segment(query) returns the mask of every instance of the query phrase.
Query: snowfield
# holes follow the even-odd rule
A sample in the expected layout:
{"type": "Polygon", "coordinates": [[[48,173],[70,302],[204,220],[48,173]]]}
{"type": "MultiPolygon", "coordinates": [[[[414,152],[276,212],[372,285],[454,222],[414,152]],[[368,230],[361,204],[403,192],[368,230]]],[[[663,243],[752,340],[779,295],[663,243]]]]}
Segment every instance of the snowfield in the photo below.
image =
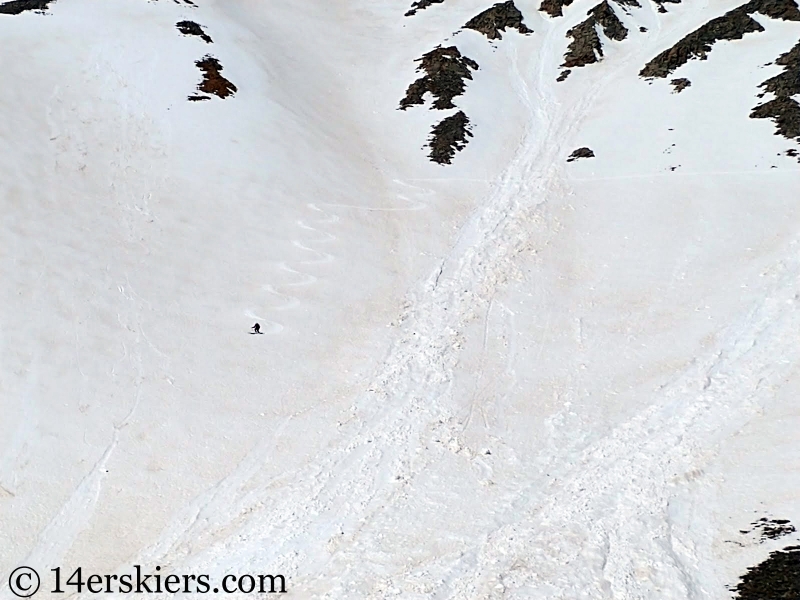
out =
{"type": "MultiPolygon", "coordinates": [[[[530,34],[508,29],[496,41],[462,26],[492,2],[443,0],[406,17],[410,0],[268,3],[251,1],[56,0],[43,10],[1,15],[0,203],[0,598],[13,598],[7,575],[23,564],[37,569],[49,594],[51,568],[115,575],[160,566],[163,573],[284,574],[289,597],[329,599],[727,599],[745,570],[800,539],[792,527],[771,538],[752,525],[762,518],[800,524],[800,168],[797,141],[778,135],[771,119],[749,119],[764,81],[784,70],[773,62],[800,41],[800,22],[751,15],[765,30],[715,42],[704,60],[690,60],[665,79],[640,78],[642,66],[708,21],[739,6],[731,0],[655,4],[609,3],[629,35],[618,42],[599,32],[603,56],[558,82],[571,30],[598,1],[576,0],[551,19],[534,0],[515,0],[530,34]],[[479,65],[451,110],[397,109],[423,55],[439,45],[454,46],[479,65]],[[459,109],[469,117],[472,136],[446,167],[427,160],[430,128],[459,109]],[[204,76],[195,63],[208,55],[218,60],[235,94],[192,101],[204,76]],[[198,23],[214,43],[176,29],[182,19],[198,23]],[[678,94],[669,81],[678,76],[692,83],[678,94]],[[595,157],[566,161],[581,146],[595,157]],[[265,335],[248,335],[255,321],[265,335]]],[[[68,588],[65,597],[94,597],[68,588]]]]}

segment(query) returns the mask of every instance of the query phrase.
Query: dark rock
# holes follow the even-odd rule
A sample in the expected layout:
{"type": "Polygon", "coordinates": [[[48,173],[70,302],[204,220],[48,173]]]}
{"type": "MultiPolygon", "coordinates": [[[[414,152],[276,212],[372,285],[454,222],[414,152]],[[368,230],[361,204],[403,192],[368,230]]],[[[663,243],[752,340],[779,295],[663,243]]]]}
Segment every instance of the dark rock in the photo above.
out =
{"type": "Polygon", "coordinates": [[[661,78],[665,77],[690,60],[697,58],[705,60],[714,43],[720,40],[731,40],[740,39],[747,33],[764,31],[763,27],[738,7],[720,17],[713,19],[685,37],[672,47],[652,59],[640,72],[640,76],[646,78],[661,78]]]}
{"type": "Polygon", "coordinates": [[[682,0],[652,0],[657,5],[659,13],[666,13],[668,12],[664,6],[665,3],[679,4],[682,0]]]}
{"type": "Polygon", "coordinates": [[[750,524],[751,528],[747,530],[739,530],[744,535],[756,532],[760,537],[762,542],[768,540],[777,539],[781,537],[795,533],[796,530],[789,520],[783,519],[769,519],[763,517],[750,524]]]}
{"type": "Polygon", "coordinates": [[[628,32],[609,4],[607,0],[603,1],[588,12],[588,19],[568,30],[567,37],[571,37],[573,41],[569,45],[565,57],[565,61],[561,66],[567,68],[580,67],[597,62],[603,55],[602,43],[597,30],[598,24],[602,29],[604,34],[609,38],[616,41],[621,41],[627,37],[628,32]]]}
{"type": "Polygon", "coordinates": [[[213,41],[203,30],[202,26],[192,21],[179,21],[176,25],[179,31],[185,35],[190,35],[198,37],[205,41],[207,43],[213,43],[213,41]]]}
{"type": "Polygon", "coordinates": [[[187,99],[194,102],[197,101],[203,101],[212,99],[208,96],[200,95],[189,95],[187,99]]]}
{"type": "Polygon", "coordinates": [[[590,10],[587,14],[595,19],[597,23],[601,26],[605,35],[611,39],[617,41],[624,40],[627,36],[628,32],[607,1],[604,0],[594,8],[590,10]]]}
{"type": "Polygon", "coordinates": [[[670,80],[670,84],[674,86],[674,92],[679,93],[685,89],[691,86],[691,81],[686,78],[680,78],[676,79],[670,80]]]}
{"type": "Polygon", "coordinates": [[[800,104],[792,97],[800,93],[800,40],[793,48],[776,59],[775,63],[784,67],[784,71],[759,85],[767,92],[774,94],[775,98],[754,108],[750,115],[751,118],[770,118],[776,123],[777,129],[776,134],[792,139],[800,140],[800,104]]]}
{"type": "Polygon", "coordinates": [[[796,21],[800,21],[800,11],[793,0],[752,0],[747,3],[711,20],[685,37],[673,46],[649,61],[640,72],[640,76],[646,78],[664,78],[691,59],[705,60],[714,43],[720,40],[735,40],[742,39],[746,33],[765,31],[763,27],[749,15],[758,12],[772,18],[796,21]]]}
{"type": "Polygon", "coordinates": [[[624,9],[627,7],[635,7],[640,8],[641,4],[636,0],[614,0],[615,3],[620,6],[624,9]]]}
{"type": "Polygon", "coordinates": [[[778,75],[763,82],[759,87],[763,88],[767,92],[773,93],[777,96],[792,96],[800,93],[800,40],[791,50],[781,55],[774,63],[784,67],[784,71],[778,75]]]}
{"type": "Polygon", "coordinates": [[[648,31],[646,27],[642,26],[638,28],[641,33],[644,33],[648,31]]]}
{"type": "Polygon", "coordinates": [[[791,98],[783,97],[779,97],[773,100],[756,107],[750,114],[750,118],[770,118],[776,123],[777,129],[776,134],[781,135],[787,138],[800,140],[800,105],[791,98]]]}
{"type": "Polygon", "coordinates": [[[572,162],[580,158],[591,158],[596,157],[594,153],[590,148],[586,147],[581,147],[572,152],[572,154],[567,158],[567,162],[572,162]]]}
{"type": "Polygon", "coordinates": [[[563,16],[563,8],[572,4],[573,0],[542,0],[539,10],[546,13],[552,17],[559,17],[563,16]]]}
{"type": "Polygon", "coordinates": [[[502,32],[509,28],[517,29],[522,34],[528,34],[534,32],[523,23],[523,15],[516,7],[513,0],[508,0],[507,2],[494,4],[494,6],[482,12],[467,22],[464,26],[465,29],[471,29],[479,32],[485,35],[490,39],[502,39],[502,32]]]}
{"type": "Polygon", "coordinates": [[[793,600],[800,597],[800,546],[789,546],[783,549],[770,553],[768,558],[756,566],[748,568],[747,572],[740,577],[740,583],[733,588],[736,600],[793,600]]]}
{"type": "Polygon", "coordinates": [[[800,10],[794,0],[752,0],[740,8],[749,14],[757,12],[774,19],[778,19],[790,21],[800,21],[800,10]]]}
{"type": "Polygon", "coordinates": [[[562,67],[581,67],[598,62],[598,55],[602,57],[602,44],[598,33],[597,32],[595,20],[590,18],[572,28],[567,32],[567,36],[572,38],[573,41],[569,44],[562,67]]]}
{"type": "Polygon", "coordinates": [[[570,75],[571,71],[570,69],[565,69],[567,70],[562,71],[555,81],[560,82],[562,82],[567,79],[568,76],[570,75]]]}
{"type": "MultiPolygon", "coordinates": [[[[574,0],[543,0],[540,6],[539,10],[548,14],[552,17],[559,17],[563,16],[563,11],[564,7],[571,5],[574,0]]],[[[622,7],[641,7],[641,4],[636,0],[613,0],[622,7]]],[[[680,0],[665,0],[667,1],[680,2],[680,0]]]]}
{"type": "Polygon", "coordinates": [[[455,46],[444,48],[438,47],[415,61],[421,63],[416,71],[427,73],[424,77],[418,79],[407,88],[406,95],[400,102],[400,109],[405,110],[411,106],[424,104],[424,94],[431,93],[436,99],[433,104],[434,109],[445,109],[456,108],[451,99],[464,93],[466,87],[465,80],[472,80],[470,69],[475,70],[479,68],[478,64],[470,58],[463,56],[455,46]]]}
{"type": "Polygon", "coordinates": [[[462,150],[468,143],[468,138],[472,136],[469,125],[470,121],[462,110],[457,113],[446,118],[433,128],[429,140],[430,153],[429,157],[431,161],[443,165],[451,163],[455,153],[462,150]]]}
{"type": "Polygon", "coordinates": [[[223,99],[234,94],[238,88],[231,82],[221,75],[223,68],[217,59],[207,54],[203,59],[196,61],[196,65],[204,74],[204,79],[198,86],[198,90],[206,93],[215,95],[223,99]]]}
{"type": "Polygon", "coordinates": [[[0,4],[0,14],[17,15],[27,11],[35,11],[42,12],[46,10],[49,4],[53,3],[56,0],[13,0],[11,1],[0,4]]]}
{"type": "Polygon", "coordinates": [[[411,4],[411,9],[404,16],[413,16],[419,10],[423,10],[433,4],[438,4],[443,2],[445,0],[419,0],[411,4]]]}

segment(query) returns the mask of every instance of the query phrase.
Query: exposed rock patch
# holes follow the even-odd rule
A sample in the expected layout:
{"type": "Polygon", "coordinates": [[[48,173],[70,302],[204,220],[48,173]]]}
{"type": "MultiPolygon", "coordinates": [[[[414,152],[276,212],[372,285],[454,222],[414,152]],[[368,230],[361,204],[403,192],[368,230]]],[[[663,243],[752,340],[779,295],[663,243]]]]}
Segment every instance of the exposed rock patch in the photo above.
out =
{"type": "Polygon", "coordinates": [[[794,0],[752,0],[741,8],[749,13],[758,12],[771,18],[789,21],[800,21],[800,10],[794,0]]]}
{"type": "Polygon", "coordinates": [[[199,37],[207,43],[213,43],[212,38],[204,32],[202,26],[192,21],[185,21],[177,22],[176,26],[182,34],[199,37]]]}
{"type": "Polygon", "coordinates": [[[480,67],[474,60],[462,55],[455,46],[445,48],[439,47],[427,53],[415,61],[421,63],[416,71],[427,73],[409,86],[406,92],[406,96],[400,101],[400,109],[405,110],[411,106],[424,104],[424,97],[426,93],[431,93],[435,98],[433,109],[446,109],[455,108],[452,99],[464,93],[466,87],[465,80],[472,80],[471,70],[476,70],[480,67]]]}
{"type": "Polygon", "coordinates": [[[800,93],[800,40],[790,51],[783,54],[775,60],[775,64],[784,67],[784,71],[760,84],[759,87],[764,88],[765,92],[773,93],[777,96],[785,96],[789,97],[800,93]]]}
{"type": "Polygon", "coordinates": [[[567,162],[572,162],[580,158],[591,158],[596,157],[594,153],[590,148],[586,147],[581,147],[572,152],[572,154],[567,158],[567,162]]]}
{"type": "Polygon", "coordinates": [[[562,82],[566,80],[569,75],[570,75],[571,71],[570,69],[565,69],[567,70],[562,71],[556,79],[557,82],[562,82]]]}
{"type": "Polygon", "coordinates": [[[711,20],[685,37],[673,46],[649,61],[640,72],[640,76],[646,78],[664,78],[691,59],[705,60],[714,43],[721,40],[735,40],[742,39],[746,33],[765,31],[763,27],[749,15],[755,12],[777,19],[800,21],[800,11],[793,0],[752,0],[747,3],[711,20]]]}
{"type": "Polygon", "coordinates": [[[432,129],[428,144],[430,148],[429,158],[434,162],[442,165],[451,164],[453,158],[457,152],[462,150],[468,143],[468,138],[473,136],[470,130],[470,122],[464,111],[460,111],[444,119],[432,129]]]}
{"type": "Polygon", "coordinates": [[[686,78],[678,78],[670,81],[670,83],[674,88],[674,93],[679,93],[685,89],[691,86],[691,81],[686,78]]]}
{"type": "MultiPolygon", "coordinates": [[[[461,54],[455,46],[444,48],[438,47],[415,61],[421,63],[416,71],[426,73],[409,86],[399,108],[404,110],[412,106],[424,104],[426,94],[430,93],[435,99],[431,107],[438,110],[454,108],[453,98],[464,93],[466,86],[465,81],[472,79],[471,71],[480,68],[475,61],[461,54]]],[[[430,150],[429,158],[434,162],[444,165],[450,164],[456,153],[464,148],[472,135],[469,125],[470,121],[462,110],[443,120],[432,129],[428,142],[430,150]]]]}
{"type": "Polygon", "coordinates": [[[748,569],[746,573],[740,577],[740,583],[733,588],[737,600],[795,599],[800,597],[800,546],[789,546],[781,550],[772,552],[766,560],[755,566],[748,569]]]}
{"type": "Polygon", "coordinates": [[[682,0],[652,0],[657,5],[658,9],[657,9],[659,13],[667,13],[667,11],[663,4],[667,3],[678,4],[682,0]]]}
{"type": "Polygon", "coordinates": [[[523,23],[523,15],[516,7],[513,0],[509,0],[506,2],[496,4],[490,8],[482,12],[470,20],[464,26],[465,29],[471,29],[480,32],[490,39],[502,39],[502,33],[508,28],[516,29],[522,34],[528,34],[534,32],[523,23]]]}
{"type": "Polygon", "coordinates": [[[780,97],[754,108],[750,115],[751,118],[770,118],[776,123],[777,127],[776,133],[790,139],[796,139],[800,140],[800,104],[790,98],[780,97]]]}
{"type": "Polygon", "coordinates": [[[573,0],[542,0],[539,10],[546,13],[553,18],[563,16],[563,8],[572,4],[573,0]]]}
{"type": "MultiPolygon", "coordinates": [[[[207,94],[213,94],[223,99],[232,95],[237,91],[237,87],[220,73],[224,69],[217,59],[207,54],[203,59],[196,61],[196,66],[204,73],[204,79],[198,86],[198,90],[207,94]]],[[[200,100],[200,97],[191,98],[189,99],[200,100]]]]}
{"type": "Polygon", "coordinates": [[[31,11],[44,12],[51,3],[55,2],[55,0],[14,0],[0,4],[0,14],[17,15],[27,11],[31,11]]]}
{"type": "Polygon", "coordinates": [[[776,134],[800,141],[800,104],[792,97],[800,93],[800,41],[793,48],[776,59],[775,63],[784,67],[784,71],[759,85],[767,92],[775,95],[774,99],[754,108],[750,115],[751,118],[770,118],[777,124],[776,134]]]}
{"type": "Polygon", "coordinates": [[[624,25],[616,15],[607,0],[603,1],[588,12],[589,18],[569,30],[566,36],[572,38],[565,55],[565,61],[561,66],[567,68],[580,67],[597,62],[603,55],[602,43],[597,29],[599,25],[607,37],[616,41],[624,40],[627,36],[628,32],[624,25]]]}
{"type": "Polygon", "coordinates": [[[796,530],[789,520],[783,519],[769,519],[763,517],[750,524],[751,528],[747,530],[740,530],[741,534],[746,535],[752,533],[757,533],[763,542],[769,539],[776,539],[794,533],[796,530]]]}
{"type": "Polygon", "coordinates": [[[441,3],[445,0],[418,0],[412,4],[411,9],[405,13],[405,16],[413,16],[419,10],[423,10],[432,5],[441,3]]]}

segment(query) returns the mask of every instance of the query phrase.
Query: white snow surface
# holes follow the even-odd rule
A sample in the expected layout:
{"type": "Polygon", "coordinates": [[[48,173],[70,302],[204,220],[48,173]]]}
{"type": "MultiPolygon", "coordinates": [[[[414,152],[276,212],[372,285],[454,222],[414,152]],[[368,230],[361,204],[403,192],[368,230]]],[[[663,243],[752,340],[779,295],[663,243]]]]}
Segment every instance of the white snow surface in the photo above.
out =
{"type": "Polygon", "coordinates": [[[738,533],[759,516],[800,521],[800,205],[800,164],[780,153],[797,145],[776,135],[771,121],[749,119],[760,83],[781,70],[767,65],[800,39],[800,25],[756,16],[767,31],[716,44],[706,60],[690,62],[675,73],[693,85],[676,95],[666,79],[648,83],[636,75],[645,63],[696,27],[738,5],[728,0],[684,2],[659,15],[651,3],[622,15],[632,32],[624,42],[606,42],[604,59],[555,82],[571,28],[594,3],[576,0],[559,20],[546,18],[533,0],[517,0],[533,35],[509,31],[492,44],[474,30],[452,34],[488,3],[447,0],[405,19],[408,0],[269,2],[197,0],[197,7],[160,0],[57,0],[45,14],[0,15],[1,109],[0,203],[0,597],[11,597],[4,580],[16,566],[126,574],[137,564],[166,573],[281,573],[287,576],[289,597],[337,599],[723,599],[744,569],[798,536],[763,543],[738,533]],[[481,65],[457,103],[472,120],[474,137],[448,168],[430,163],[421,147],[432,125],[454,111],[396,110],[421,55],[439,44],[453,44],[481,65]],[[239,91],[226,101],[186,102],[201,78],[193,62],[210,53],[239,91]],[[214,44],[182,35],[174,27],[183,18],[203,24],[214,44]],[[597,157],[566,163],[566,157],[577,147],[591,146],[597,157]],[[256,320],[266,335],[247,335],[256,320]]]}

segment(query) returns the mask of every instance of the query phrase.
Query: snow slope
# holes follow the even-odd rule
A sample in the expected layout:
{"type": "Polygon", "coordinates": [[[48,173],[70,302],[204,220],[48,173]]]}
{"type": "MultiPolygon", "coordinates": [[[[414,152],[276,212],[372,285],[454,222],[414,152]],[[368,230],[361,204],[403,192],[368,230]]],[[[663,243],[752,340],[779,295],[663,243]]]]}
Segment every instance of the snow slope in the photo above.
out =
{"type": "Polygon", "coordinates": [[[701,24],[737,6],[731,2],[675,4],[663,15],[652,3],[617,13],[632,33],[625,41],[604,43],[604,59],[556,82],[571,29],[594,4],[578,0],[552,20],[532,0],[516,2],[533,34],[506,32],[498,42],[459,28],[487,4],[442,2],[406,18],[407,1],[264,5],[246,0],[175,2],[59,0],[42,14],[2,15],[3,122],[0,348],[0,573],[23,565],[124,573],[135,563],[176,573],[284,573],[296,598],[724,598],[742,571],[788,541],[750,539],[738,532],[761,515],[800,522],[796,387],[800,330],[797,190],[800,168],[770,121],[748,118],[761,82],[781,70],[767,64],[798,42],[800,24],[754,16],[766,31],[715,44],[706,61],[691,61],[674,73],[693,82],[678,95],[665,80],[645,81],[637,75],[644,64],[701,24]],[[397,111],[419,56],[439,44],[455,44],[481,66],[455,103],[471,118],[474,136],[449,167],[431,164],[420,147],[441,115],[423,108],[397,111]],[[238,90],[231,98],[187,103],[202,75],[193,63],[210,53],[238,90]],[[181,18],[202,23],[214,44],[177,32],[181,18]],[[565,162],[581,145],[591,147],[596,158],[565,162]],[[266,335],[247,335],[256,320],[266,335]]]}

